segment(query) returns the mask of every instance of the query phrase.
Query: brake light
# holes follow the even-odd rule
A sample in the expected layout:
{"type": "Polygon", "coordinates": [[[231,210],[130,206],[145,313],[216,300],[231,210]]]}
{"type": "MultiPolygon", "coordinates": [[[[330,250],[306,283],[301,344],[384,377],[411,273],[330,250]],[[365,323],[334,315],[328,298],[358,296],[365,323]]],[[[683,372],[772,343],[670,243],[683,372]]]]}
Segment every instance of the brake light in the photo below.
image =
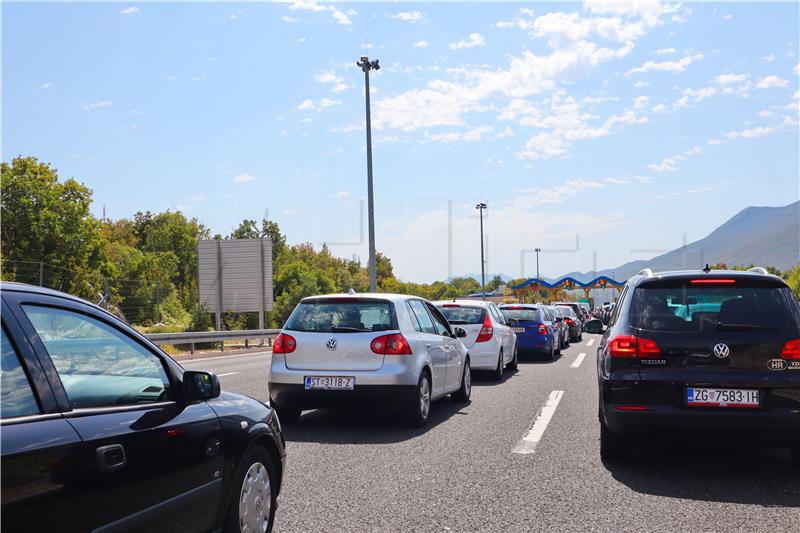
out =
{"type": "Polygon", "coordinates": [[[781,358],[789,360],[800,360],[800,339],[788,340],[784,345],[781,354],[781,358]]]}
{"type": "Polygon", "coordinates": [[[624,411],[645,411],[649,409],[647,406],[641,405],[620,405],[614,407],[615,410],[624,411]]]}
{"type": "Polygon", "coordinates": [[[612,338],[609,345],[609,352],[611,357],[624,358],[658,358],[661,354],[660,349],[655,341],[638,337],[627,335],[623,335],[612,338]]]}
{"type": "Polygon", "coordinates": [[[732,284],[736,283],[736,279],[726,279],[705,278],[701,279],[696,279],[690,280],[690,284],[732,284]]]}
{"type": "Polygon", "coordinates": [[[296,348],[297,344],[296,339],[289,335],[284,333],[280,333],[275,339],[273,345],[273,354],[288,354],[294,352],[296,348]]]}
{"type": "Polygon", "coordinates": [[[370,344],[370,347],[373,352],[380,355],[412,355],[412,351],[408,342],[402,334],[390,334],[377,337],[372,340],[370,344]]]}
{"type": "Polygon", "coordinates": [[[505,306],[501,307],[501,310],[527,310],[523,307],[519,306],[505,306]]]}
{"type": "Polygon", "coordinates": [[[482,327],[478,336],[475,342],[484,342],[488,341],[492,338],[493,334],[493,329],[490,318],[488,312],[485,312],[484,321],[482,327]]]}
{"type": "Polygon", "coordinates": [[[462,307],[458,304],[445,304],[441,306],[444,307],[455,308],[462,307]]]}
{"type": "Polygon", "coordinates": [[[568,318],[564,321],[569,325],[573,325],[574,321],[571,319],[568,318]]]}
{"type": "Polygon", "coordinates": [[[547,335],[549,332],[548,328],[546,325],[542,324],[543,325],[539,325],[538,330],[539,335],[547,335]]]}

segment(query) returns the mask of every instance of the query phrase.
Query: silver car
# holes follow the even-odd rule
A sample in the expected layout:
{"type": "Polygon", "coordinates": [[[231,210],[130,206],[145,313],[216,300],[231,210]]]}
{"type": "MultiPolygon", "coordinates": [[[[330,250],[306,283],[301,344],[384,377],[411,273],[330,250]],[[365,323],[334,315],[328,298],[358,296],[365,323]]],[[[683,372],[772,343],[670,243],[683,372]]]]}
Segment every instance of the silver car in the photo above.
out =
{"type": "Polygon", "coordinates": [[[304,409],[350,407],[371,409],[378,408],[402,412],[417,426],[427,422],[432,401],[450,394],[458,401],[468,402],[471,390],[469,355],[459,338],[466,334],[463,329],[452,327],[432,303],[414,296],[382,294],[336,294],[304,298],[295,308],[274,343],[272,360],[268,381],[271,404],[278,412],[282,423],[298,419],[304,409]]]}

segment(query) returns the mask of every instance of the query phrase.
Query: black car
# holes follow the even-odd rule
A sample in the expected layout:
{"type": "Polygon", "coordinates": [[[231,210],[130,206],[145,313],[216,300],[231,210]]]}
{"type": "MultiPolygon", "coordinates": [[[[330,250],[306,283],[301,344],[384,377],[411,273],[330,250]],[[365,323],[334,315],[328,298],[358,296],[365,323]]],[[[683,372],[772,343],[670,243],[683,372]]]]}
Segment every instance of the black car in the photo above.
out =
{"type": "MultiPolygon", "coordinates": [[[[784,281],[758,268],[747,271],[685,271],[654,274],[647,268],[626,283],[598,348],[599,416],[601,427],[601,455],[604,460],[621,459],[624,455],[627,437],[638,432],[660,431],[689,437],[686,446],[703,446],[697,443],[707,437],[725,442],[759,441],[789,446],[796,463],[800,463],[800,307],[784,281]]],[[[602,327],[597,320],[587,323],[587,332],[598,332],[602,327]]]]}
{"type": "Polygon", "coordinates": [[[558,310],[560,310],[562,314],[564,322],[568,329],[569,342],[582,342],[583,322],[575,312],[571,306],[566,305],[554,304],[558,310]]]}
{"type": "Polygon", "coordinates": [[[203,531],[271,527],[284,470],[285,446],[276,412],[262,402],[220,390],[219,381],[212,373],[187,371],[133,329],[95,305],[62,293],[15,283],[1,283],[0,287],[2,327],[2,356],[0,393],[2,529],[9,531],[203,531]]]}

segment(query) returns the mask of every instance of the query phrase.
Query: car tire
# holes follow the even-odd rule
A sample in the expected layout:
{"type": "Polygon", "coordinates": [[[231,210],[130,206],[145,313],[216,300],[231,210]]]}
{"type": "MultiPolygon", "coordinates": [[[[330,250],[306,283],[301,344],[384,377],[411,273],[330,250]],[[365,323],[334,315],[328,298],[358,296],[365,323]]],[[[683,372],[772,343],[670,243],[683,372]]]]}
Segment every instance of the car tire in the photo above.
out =
{"type": "Polygon", "coordinates": [[[408,413],[408,421],[415,427],[423,427],[428,423],[431,403],[432,389],[431,377],[427,370],[423,370],[414,393],[408,413]]]}
{"type": "Polygon", "coordinates": [[[555,347],[555,340],[554,338],[551,347],[552,348],[551,353],[551,361],[555,361],[557,357],[561,355],[561,350],[560,339],[559,341],[559,345],[557,349],[555,347]]]}
{"type": "Polygon", "coordinates": [[[287,424],[292,423],[298,421],[302,413],[301,409],[285,406],[271,401],[271,405],[275,411],[277,411],[280,422],[287,424]]]}
{"type": "Polygon", "coordinates": [[[600,441],[600,454],[602,462],[618,462],[625,458],[625,439],[623,435],[611,431],[602,420],[601,422],[600,441]]]}
{"type": "Polygon", "coordinates": [[[272,531],[275,512],[277,505],[277,477],[275,468],[269,455],[265,449],[258,445],[253,445],[247,451],[243,457],[236,472],[231,495],[224,521],[223,528],[225,533],[239,532],[243,530],[243,521],[249,525],[249,530],[256,530],[260,531],[266,518],[266,532],[272,531]],[[269,492],[269,506],[265,514],[267,492],[269,492]]]}
{"type": "Polygon", "coordinates": [[[493,372],[492,376],[495,381],[501,381],[503,376],[505,366],[504,361],[504,355],[501,348],[501,350],[499,354],[497,366],[493,372]]]}
{"type": "Polygon", "coordinates": [[[515,344],[513,357],[506,367],[510,370],[517,370],[518,366],[518,349],[516,344],[515,344]]]}
{"type": "Polygon", "coordinates": [[[582,330],[579,335],[577,340],[579,341],[577,342],[582,342],[583,338],[582,337],[582,330]]]}
{"type": "Polygon", "coordinates": [[[469,359],[466,358],[462,375],[461,386],[459,390],[452,394],[452,398],[459,403],[465,403],[469,402],[471,393],[471,369],[469,359]]]}

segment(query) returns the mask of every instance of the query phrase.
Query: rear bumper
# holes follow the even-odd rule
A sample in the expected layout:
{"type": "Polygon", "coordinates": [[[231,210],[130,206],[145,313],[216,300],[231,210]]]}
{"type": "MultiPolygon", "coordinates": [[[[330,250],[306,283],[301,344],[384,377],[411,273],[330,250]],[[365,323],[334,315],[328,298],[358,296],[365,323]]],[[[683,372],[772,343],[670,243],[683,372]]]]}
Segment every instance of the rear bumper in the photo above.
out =
{"type": "Polygon", "coordinates": [[[305,390],[304,385],[279,383],[270,383],[270,400],[282,406],[301,409],[338,408],[388,411],[401,410],[407,407],[411,402],[416,390],[416,386],[400,385],[360,385],[357,382],[353,391],[335,391],[305,390]]]}
{"type": "Polygon", "coordinates": [[[550,335],[532,335],[525,334],[527,335],[518,335],[517,340],[517,345],[519,349],[538,350],[549,350],[551,345],[552,339],[550,335]]]}
{"type": "Polygon", "coordinates": [[[475,370],[495,369],[497,366],[499,351],[498,343],[493,339],[487,342],[475,343],[467,350],[470,358],[470,367],[475,370]]]}

